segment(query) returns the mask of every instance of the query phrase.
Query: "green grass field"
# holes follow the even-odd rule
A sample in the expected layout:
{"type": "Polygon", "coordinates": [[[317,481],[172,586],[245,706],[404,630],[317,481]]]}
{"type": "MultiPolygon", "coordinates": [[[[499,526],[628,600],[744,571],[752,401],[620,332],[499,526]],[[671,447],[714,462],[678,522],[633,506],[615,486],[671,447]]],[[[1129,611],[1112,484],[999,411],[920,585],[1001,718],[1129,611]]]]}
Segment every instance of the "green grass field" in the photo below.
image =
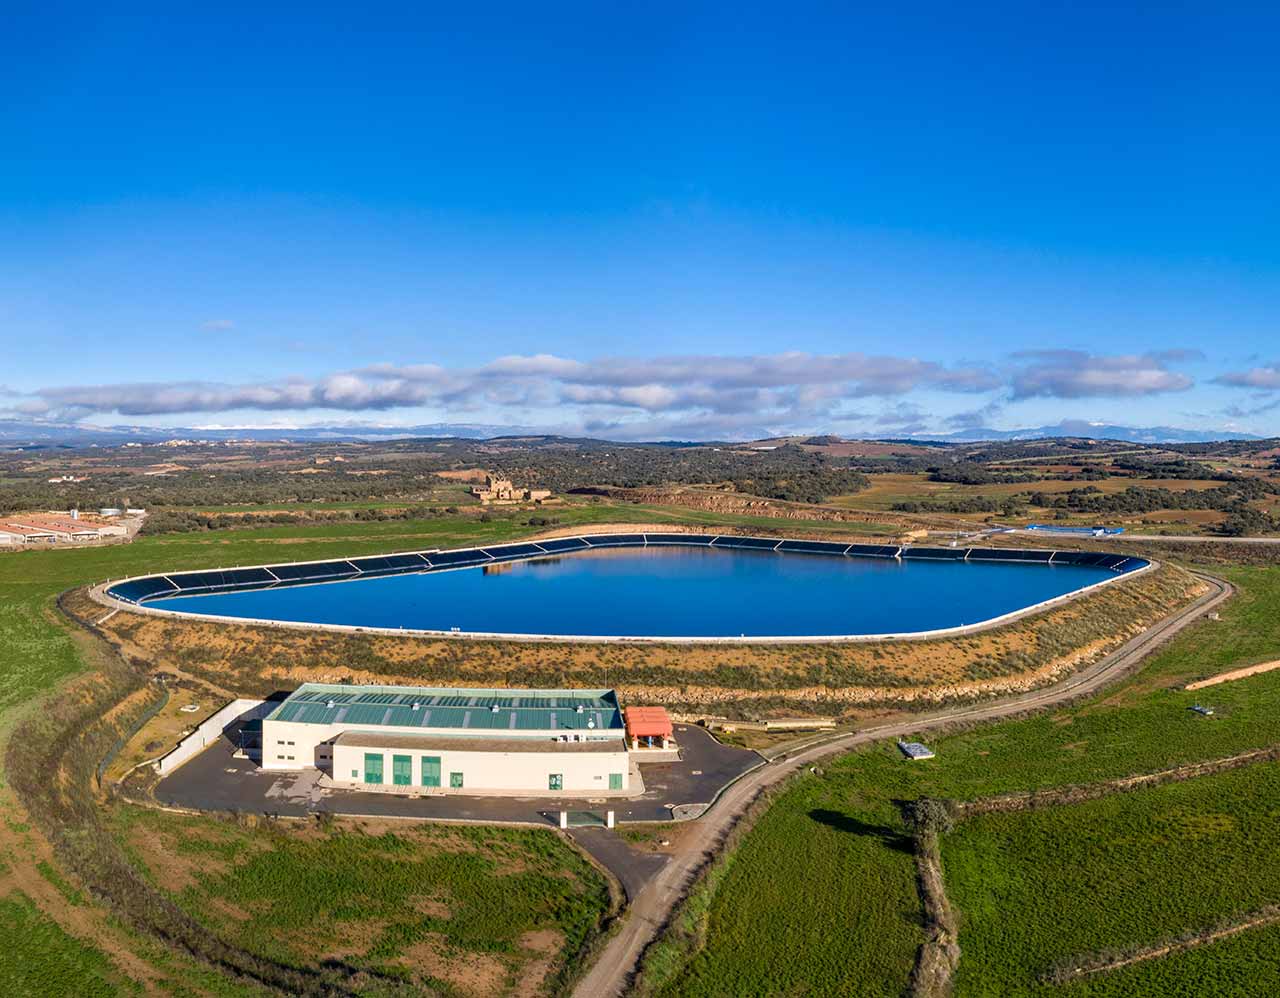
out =
{"type": "Polygon", "coordinates": [[[1132,682],[1080,706],[928,740],[938,758],[915,764],[904,761],[892,743],[881,743],[834,760],[820,776],[804,774],[782,793],[730,857],[718,887],[706,901],[706,933],[702,948],[680,954],[678,942],[656,951],[657,983],[669,994],[693,994],[721,973],[733,973],[739,993],[767,991],[787,982],[810,981],[823,988],[834,968],[840,968],[838,993],[868,994],[897,993],[907,978],[921,936],[909,858],[901,852],[903,828],[895,801],[927,796],[963,799],[1101,780],[1280,743],[1280,673],[1270,673],[1193,694],[1173,688],[1174,683],[1280,655],[1280,571],[1249,568],[1227,572],[1242,593],[1222,611],[1222,619],[1189,627],[1153,658],[1132,682]],[[1203,700],[1218,709],[1214,718],[1202,718],[1186,708],[1203,700]]]}
{"type": "Polygon", "coordinates": [[[748,835],[721,876],[712,905],[701,917],[709,944],[683,967],[672,966],[671,978],[658,992],[669,996],[785,994],[895,996],[903,992],[919,940],[919,931],[910,931],[920,917],[911,844],[883,811],[851,813],[841,788],[818,781],[808,781],[775,801],[748,835]]]}
{"type": "Polygon", "coordinates": [[[1215,943],[1056,987],[1040,989],[1037,993],[1051,998],[1129,998],[1134,995],[1171,996],[1211,995],[1215,998],[1256,998],[1280,993],[1280,926],[1274,925],[1249,931],[1215,943]]]}
{"type": "Polygon", "coordinates": [[[1272,861],[1280,849],[1280,764],[1260,765],[1073,805],[1028,812],[981,815],[965,822],[943,839],[942,852],[949,898],[961,914],[960,942],[963,954],[955,983],[957,995],[1006,995],[1026,992],[1063,960],[1103,951],[1150,945],[1213,926],[1221,921],[1280,901],[1280,866],[1272,861]]]}
{"type": "Polygon", "coordinates": [[[541,967],[549,987],[570,968],[569,962],[597,932],[609,905],[609,890],[601,874],[550,830],[403,824],[392,831],[298,829],[297,825],[247,827],[121,805],[112,815],[116,834],[161,887],[167,887],[184,909],[229,941],[268,958],[298,967],[319,966],[325,959],[342,961],[353,969],[451,994],[472,992],[507,993],[541,967]],[[484,989],[459,986],[457,968],[483,969],[484,989]]]}
{"type": "Polygon", "coordinates": [[[121,994],[141,994],[141,989],[118,972],[104,956],[70,936],[36,907],[29,898],[19,892],[14,892],[0,900],[0,933],[6,942],[0,949],[0,993],[17,998],[40,998],[53,995],[72,995],[96,998],[121,994]]]}

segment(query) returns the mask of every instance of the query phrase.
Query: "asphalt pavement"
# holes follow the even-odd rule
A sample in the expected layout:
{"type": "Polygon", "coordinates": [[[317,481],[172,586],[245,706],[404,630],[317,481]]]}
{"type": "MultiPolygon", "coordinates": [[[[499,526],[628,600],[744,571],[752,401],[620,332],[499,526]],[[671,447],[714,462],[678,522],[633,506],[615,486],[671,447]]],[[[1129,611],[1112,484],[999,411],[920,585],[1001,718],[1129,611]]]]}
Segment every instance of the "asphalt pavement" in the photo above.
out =
{"type": "Polygon", "coordinates": [[[197,810],[261,813],[300,817],[322,812],[371,816],[504,822],[556,822],[560,810],[601,812],[614,809],[618,821],[669,820],[673,806],[710,803],[723,787],[762,760],[756,753],[721,744],[699,726],[678,725],[675,731],[682,755],[680,762],[641,764],[645,793],[635,798],[491,797],[446,794],[422,796],[321,786],[318,771],[267,772],[249,760],[234,758],[234,746],[229,738],[221,739],[156,785],[155,798],[163,804],[197,810]]]}

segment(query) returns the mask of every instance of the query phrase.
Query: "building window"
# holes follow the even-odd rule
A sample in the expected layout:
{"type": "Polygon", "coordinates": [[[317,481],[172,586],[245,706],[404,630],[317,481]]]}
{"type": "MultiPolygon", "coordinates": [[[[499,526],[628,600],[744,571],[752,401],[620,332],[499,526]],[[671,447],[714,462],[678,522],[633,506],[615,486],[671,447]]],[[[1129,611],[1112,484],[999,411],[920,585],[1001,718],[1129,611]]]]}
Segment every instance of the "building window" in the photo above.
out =
{"type": "Polygon", "coordinates": [[[393,755],[393,784],[399,786],[410,786],[412,781],[412,756],[393,755]]]}
{"type": "Polygon", "coordinates": [[[351,776],[353,780],[359,780],[359,769],[351,769],[351,776]]]}
{"type": "Polygon", "coordinates": [[[563,774],[550,774],[548,782],[549,790],[554,791],[559,791],[563,789],[563,774]]]}
{"type": "Polygon", "coordinates": [[[450,772],[450,787],[456,789],[463,788],[464,785],[462,772],[450,772]]]}
{"type": "Polygon", "coordinates": [[[431,757],[423,756],[421,760],[421,785],[425,787],[441,787],[441,757],[431,757]]]}
{"type": "Polygon", "coordinates": [[[364,782],[371,785],[375,784],[379,785],[383,783],[383,755],[379,753],[365,753],[364,760],[364,782]]]}
{"type": "Polygon", "coordinates": [[[623,774],[619,773],[611,773],[609,776],[609,790],[619,790],[623,789],[623,774]]]}

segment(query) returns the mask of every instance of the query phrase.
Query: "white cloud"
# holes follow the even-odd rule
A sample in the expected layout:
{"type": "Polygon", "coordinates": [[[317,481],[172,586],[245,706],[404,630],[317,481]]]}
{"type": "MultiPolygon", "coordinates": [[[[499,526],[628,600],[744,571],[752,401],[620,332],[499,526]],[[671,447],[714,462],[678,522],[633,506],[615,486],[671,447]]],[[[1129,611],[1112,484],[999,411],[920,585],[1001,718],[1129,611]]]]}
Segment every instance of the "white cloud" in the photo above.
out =
{"type": "Polygon", "coordinates": [[[1137,397],[1189,389],[1194,381],[1184,374],[1170,370],[1168,365],[1198,356],[1194,351],[1168,351],[1157,353],[1121,355],[1097,355],[1071,350],[1037,350],[1015,354],[1016,365],[1010,379],[1012,397],[1017,400],[1038,397],[1066,398],[1105,397],[1137,397]]]}
{"type": "Polygon", "coordinates": [[[214,332],[223,331],[229,331],[234,329],[236,325],[233,319],[223,318],[216,318],[207,320],[201,323],[201,328],[206,331],[214,332]]]}
{"type": "Polygon", "coordinates": [[[1228,386],[1254,389],[1267,391],[1272,390],[1280,390],[1280,361],[1269,365],[1254,367],[1244,371],[1230,372],[1221,375],[1214,379],[1215,383],[1228,386]]]}

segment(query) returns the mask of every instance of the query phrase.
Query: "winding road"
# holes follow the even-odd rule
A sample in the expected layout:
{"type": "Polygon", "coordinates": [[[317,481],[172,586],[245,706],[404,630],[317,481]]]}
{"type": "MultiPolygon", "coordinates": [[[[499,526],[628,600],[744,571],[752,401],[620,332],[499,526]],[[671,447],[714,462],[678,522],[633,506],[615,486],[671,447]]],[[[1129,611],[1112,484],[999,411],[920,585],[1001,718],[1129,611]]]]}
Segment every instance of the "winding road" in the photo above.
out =
{"type": "Polygon", "coordinates": [[[1235,590],[1226,580],[1196,572],[1212,589],[1177,613],[1150,628],[1104,658],[1052,687],[984,704],[937,711],[803,745],[751,771],[727,787],[706,814],[688,830],[684,848],[635,895],[622,926],[575,989],[575,998],[596,998],[621,994],[628,987],[646,947],[654,940],[696,876],[761,792],[801,769],[824,758],[876,740],[925,731],[960,722],[968,723],[997,720],[1032,710],[1048,708],[1095,691],[1135,671],[1145,657],[1193,621],[1228,599],[1235,590]]]}

